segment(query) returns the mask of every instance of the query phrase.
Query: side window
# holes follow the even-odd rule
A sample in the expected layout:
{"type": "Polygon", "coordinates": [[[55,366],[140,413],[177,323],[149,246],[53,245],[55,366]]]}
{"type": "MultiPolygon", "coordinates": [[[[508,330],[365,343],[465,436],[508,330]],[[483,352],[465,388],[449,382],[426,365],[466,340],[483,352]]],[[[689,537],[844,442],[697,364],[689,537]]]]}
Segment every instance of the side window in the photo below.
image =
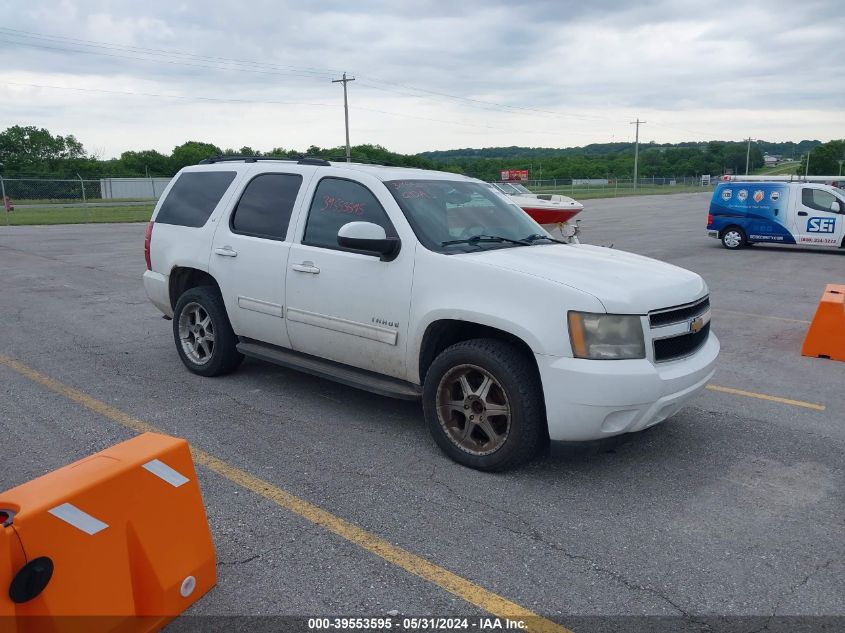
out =
{"type": "Polygon", "coordinates": [[[802,188],[802,201],[803,205],[809,208],[821,211],[831,212],[831,205],[837,199],[834,195],[824,190],[808,188],[802,188]]]}
{"type": "Polygon", "coordinates": [[[186,172],[181,174],[163,202],[155,221],[160,223],[185,226],[197,228],[203,226],[236,176],[236,171],[207,171],[205,172],[186,172]]]}
{"type": "Polygon", "coordinates": [[[337,235],[340,228],[349,222],[360,221],[372,222],[384,228],[387,236],[396,236],[396,232],[382,206],[368,188],[356,182],[337,178],[323,178],[318,185],[311,204],[302,242],[309,245],[341,250],[337,242],[337,235]]]}
{"type": "Polygon", "coordinates": [[[236,233],[284,241],[296,198],[302,183],[302,176],[295,174],[262,174],[252,179],[247,185],[231,216],[230,227],[236,233]]]}

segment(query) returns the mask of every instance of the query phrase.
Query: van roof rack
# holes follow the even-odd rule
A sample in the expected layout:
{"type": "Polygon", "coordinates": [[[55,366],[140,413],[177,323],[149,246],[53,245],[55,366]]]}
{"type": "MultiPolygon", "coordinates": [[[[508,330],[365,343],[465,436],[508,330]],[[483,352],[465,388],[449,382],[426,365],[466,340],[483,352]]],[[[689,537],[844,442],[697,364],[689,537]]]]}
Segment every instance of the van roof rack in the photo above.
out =
{"type": "Polygon", "coordinates": [[[302,156],[302,155],[291,158],[286,157],[274,156],[238,155],[216,155],[202,160],[197,164],[212,164],[224,162],[237,162],[254,163],[260,161],[279,161],[292,162],[296,161],[296,164],[326,166],[331,166],[330,162],[322,158],[302,156]]]}

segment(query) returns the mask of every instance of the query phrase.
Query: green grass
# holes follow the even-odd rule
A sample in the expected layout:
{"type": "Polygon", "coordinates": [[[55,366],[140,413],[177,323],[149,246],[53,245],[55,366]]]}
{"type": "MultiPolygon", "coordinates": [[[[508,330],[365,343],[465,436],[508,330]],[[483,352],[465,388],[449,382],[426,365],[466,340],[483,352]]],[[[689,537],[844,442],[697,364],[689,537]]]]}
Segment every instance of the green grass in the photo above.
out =
{"type": "Polygon", "coordinates": [[[765,167],[759,168],[753,171],[753,175],[788,175],[795,174],[796,170],[799,165],[799,161],[789,161],[773,167],[765,167]]]}
{"type": "MultiPolygon", "coordinates": [[[[150,219],[154,204],[145,205],[113,207],[87,207],[79,206],[67,208],[48,208],[30,209],[25,206],[17,206],[14,212],[4,213],[0,207],[0,227],[7,225],[13,226],[100,223],[146,222],[150,219]]],[[[692,185],[679,185],[675,186],[642,186],[635,190],[630,187],[583,188],[551,187],[536,188],[536,193],[556,193],[570,196],[578,200],[619,197],[638,195],[663,195],[689,193],[712,192],[711,188],[692,185]]]]}
{"type": "Polygon", "coordinates": [[[640,195],[665,195],[687,193],[712,193],[712,187],[705,187],[694,185],[680,185],[670,186],[640,186],[635,190],[629,186],[617,188],[611,186],[590,188],[552,187],[536,187],[531,190],[537,193],[548,193],[566,195],[578,200],[620,197],[640,195]]]}
{"type": "MultiPolygon", "coordinates": [[[[13,196],[10,196],[16,206],[20,206],[52,204],[61,204],[77,206],[82,205],[81,198],[36,198],[18,199],[13,196]]],[[[98,198],[88,198],[87,203],[147,202],[154,204],[155,200],[146,196],[145,198],[112,198],[108,199],[98,198]]]]}
{"type": "Polygon", "coordinates": [[[9,225],[13,226],[93,223],[128,222],[148,222],[152,214],[153,204],[146,206],[99,207],[50,208],[46,209],[27,209],[23,207],[18,207],[12,212],[4,213],[0,207],[0,213],[4,216],[0,221],[0,226],[9,225]]]}

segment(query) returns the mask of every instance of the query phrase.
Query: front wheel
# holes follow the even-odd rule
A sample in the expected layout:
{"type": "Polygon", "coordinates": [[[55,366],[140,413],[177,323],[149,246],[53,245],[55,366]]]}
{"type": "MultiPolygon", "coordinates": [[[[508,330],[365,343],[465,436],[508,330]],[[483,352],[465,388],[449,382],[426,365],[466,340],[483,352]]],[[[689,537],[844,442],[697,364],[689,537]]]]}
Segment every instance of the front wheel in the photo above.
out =
{"type": "Polygon", "coordinates": [[[722,235],[721,240],[724,247],[730,250],[740,249],[748,244],[747,237],[744,231],[741,228],[734,226],[726,228],[722,235]]]}
{"type": "Polygon", "coordinates": [[[174,340],[181,360],[190,371],[203,376],[216,376],[229,373],[238,367],[244,358],[236,349],[237,340],[228,318],[222,298],[216,288],[209,286],[201,286],[188,289],[180,297],[174,310],[173,327],[174,340]]]}
{"type": "Polygon", "coordinates": [[[527,354],[512,344],[494,339],[476,339],[458,343],[446,349],[434,361],[426,374],[423,396],[424,413],[433,438],[441,449],[454,460],[469,467],[486,471],[501,471],[528,461],[538,453],[547,440],[543,394],[536,368],[527,354]]]}

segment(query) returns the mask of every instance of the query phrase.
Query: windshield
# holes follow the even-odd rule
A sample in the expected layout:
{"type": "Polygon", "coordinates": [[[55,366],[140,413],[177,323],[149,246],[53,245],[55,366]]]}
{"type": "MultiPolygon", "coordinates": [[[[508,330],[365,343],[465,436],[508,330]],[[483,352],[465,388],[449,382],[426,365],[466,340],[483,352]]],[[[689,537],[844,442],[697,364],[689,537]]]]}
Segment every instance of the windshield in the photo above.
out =
{"type": "Polygon", "coordinates": [[[509,183],[490,183],[499,190],[507,194],[511,194],[512,195],[518,193],[518,189],[514,186],[509,183]]]}
{"type": "Polygon", "coordinates": [[[548,236],[547,232],[530,218],[520,207],[508,201],[482,183],[445,180],[403,180],[385,182],[423,245],[430,250],[443,253],[455,253],[524,246],[506,240],[521,241],[530,236],[537,235],[548,236]],[[474,240],[468,243],[460,242],[478,236],[502,238],[498,241],[474,240]]]}
{"type": "Polygon", "coordinates": [[[512,184],[511,186],[519,192],[519,193],[533,195],[533,193],[528,189],[524,186],[520,184],[512,184]]]}

